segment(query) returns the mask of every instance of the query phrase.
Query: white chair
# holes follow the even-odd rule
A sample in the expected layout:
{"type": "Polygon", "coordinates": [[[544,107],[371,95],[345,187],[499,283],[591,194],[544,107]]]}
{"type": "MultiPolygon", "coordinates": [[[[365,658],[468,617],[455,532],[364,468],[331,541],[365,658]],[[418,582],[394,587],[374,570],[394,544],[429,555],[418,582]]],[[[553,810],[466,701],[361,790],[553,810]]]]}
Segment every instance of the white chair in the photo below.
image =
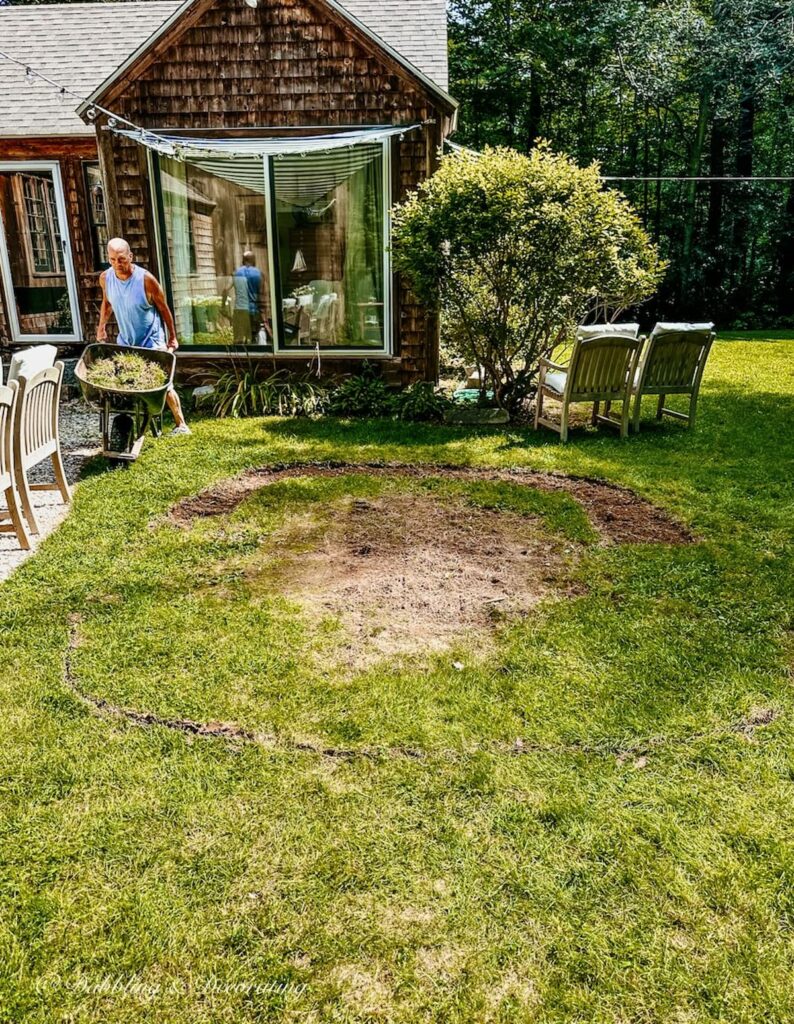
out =
{"type": "Polygon", "coordinates": [[[31,490],[59,490],[65,503],[70,500],[71,494],[61,457],[58,418],[64,364],[59,361],[52,367],[43,369],[29,378],[19,377],[18,409],[14,427],[14,472],[23,513],[33,534],[40,532],[31,498],[31,490]],[[27,477],[28,471],[48,458],[52,460],[55,483],[29,484],[27,477]]]}
{"type": "Polygon", "coordinates": [[[57,355],[57,347],[47,344],[42,344],[19,351],[13,355],[10,364],[7,384],[18,380],[22,376],[30,379],[40,370],[54,366],[57,355]]]}
{"type": "Polygon", "coordinates": [[[14,532],[22,550],[30,550],[31,542],[18,503],[14,469],[13,444],[14,430],[19,404],[19,390],[16,381],[6,386],[0,386],[0,493],[4,494],[7,512],[0,512],[0,532],[14,532]]]}

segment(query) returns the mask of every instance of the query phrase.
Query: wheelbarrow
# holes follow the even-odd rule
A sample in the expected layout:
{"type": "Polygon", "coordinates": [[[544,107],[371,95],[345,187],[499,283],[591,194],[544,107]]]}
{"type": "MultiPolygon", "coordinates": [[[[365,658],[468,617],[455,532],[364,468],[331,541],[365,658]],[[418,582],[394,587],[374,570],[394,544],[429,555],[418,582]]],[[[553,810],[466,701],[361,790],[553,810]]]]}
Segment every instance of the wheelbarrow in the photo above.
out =
{"type": "Polygon", "coordinates": [[[134,461],[141,452],[147,429],[157,438],[162,432],[162,418],[167,394],[173,383],[176,361],[174,353],[164,349],[154,349],[98,343],[86,347],[75,369],[75,374],[86,402],[99,409],[103,446],[102,454],[111,459],[129,462],[134,461]],[[110,357],[118,352],[136,354],[148,361],[158,363],[167,374],[167,383],[155,389],[140,391],[121,390],[99,387],[89,382],[86,372],[97,359],[110,357]]]}

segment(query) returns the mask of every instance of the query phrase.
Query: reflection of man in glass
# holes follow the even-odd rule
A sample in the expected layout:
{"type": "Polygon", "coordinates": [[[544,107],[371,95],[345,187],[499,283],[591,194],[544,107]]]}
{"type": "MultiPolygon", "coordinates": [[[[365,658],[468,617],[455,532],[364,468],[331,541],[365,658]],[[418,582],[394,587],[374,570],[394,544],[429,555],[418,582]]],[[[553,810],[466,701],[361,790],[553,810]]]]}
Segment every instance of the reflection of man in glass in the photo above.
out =
{"type": "Polygon", "coordinates": [[[261,323],[261,309],[262,273],[255,265],[255,256],[250,250],[243,253],[242,265],[235,270],[225,294],[234,291],[233,332],[234,343],[252,345],[256,343],[261,323]]]}

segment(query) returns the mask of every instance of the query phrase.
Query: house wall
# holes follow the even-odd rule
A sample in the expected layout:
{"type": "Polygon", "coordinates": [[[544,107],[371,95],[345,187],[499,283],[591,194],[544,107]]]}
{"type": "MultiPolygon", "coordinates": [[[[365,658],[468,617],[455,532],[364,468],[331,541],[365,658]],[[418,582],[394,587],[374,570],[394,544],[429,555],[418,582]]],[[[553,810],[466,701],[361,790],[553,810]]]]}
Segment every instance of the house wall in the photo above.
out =
{"type": "MultiPolygon", "coordinates": [[[[89,341],[94,338],[101,300],[101,290],[98,283],[99,272],[95,270],[83,170],[84,161],[97,161],[97,146],[94,138],[89,136],[69,138],[0,139],[0,161],[46,160],[58,162],[63,182],[71,247],[76,273],[81,318],[84,338],[89,341]]],[[[0,344],[6,348],[10,342],[9,327],[4,295],[0,295],[0,344]]],[[[13,242],[9,240],[9,248],[14,249],[13,242]]],[[[15,257],[12,251],[12,264],[15,257]]]]}
{"type": "MultiPolygon", "coordinates": [[[[146,128],[229,130],[230,134],[245,128],[396,124],[409,124],[433,119],[435,123],[410,134],[394,146],[394,199],[399,200],[435,169],[438,149],[451,124],[452,109],[442,109],[426,89],[347,21],[322,4],[304,0],[262,0],[254,10],[238,0],[220,0],[210,6],[199,4],[182,19],[179,38],[165,37],[127,79],[115,84],[100,102],[146,128]]],[[[108,191],[115,193],[109,205],[112,233],[119,232],[131,242],[140,263],[153,269],[157,266],[146,158],[142,149],[96,125],[108,191]]],[[[438,319],[423,309],[402,282],[396,281],[393,371],[404,381],[436,376],[438,355],[438,319]]]]}

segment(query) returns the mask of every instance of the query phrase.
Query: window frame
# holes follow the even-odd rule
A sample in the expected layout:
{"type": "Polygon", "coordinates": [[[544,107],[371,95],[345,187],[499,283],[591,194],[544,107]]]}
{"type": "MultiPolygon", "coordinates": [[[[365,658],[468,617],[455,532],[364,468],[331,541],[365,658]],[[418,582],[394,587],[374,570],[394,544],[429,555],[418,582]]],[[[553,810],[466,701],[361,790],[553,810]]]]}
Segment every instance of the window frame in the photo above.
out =
{"type": "MultiPolygon", "coordinates": [[[[264,198],[268,246],[268,279],[273,317],[274,336],[272,345],[186,345],[179,350],[184,357],[196,353],[263,355],[270,358],[305,360],[317,352],[317,347],[289,347],[284,344],[283,298],[280,289],[280,257],[278,245],[274,166],[276,157],[268,155],[262,158],[265,191],[264,198]]],[[[382,263],[383,271],[383,345],[377,348],[333,346],[319,345],[320,356],[328,358],[355,358],[375,360],[392,358],[394,353],[394,283],[390,250],[392,194],[392,153],[391,138],[381,139],[383,235],[382,263]]],[[[169,304],[173,311],[173,287],[164,208],[160,157],[155,151],[147,150],[150,179],[155,185],[151,191],[159,272],[169,304]]],[[[361,145],[374,145],[363,139],[361,145]]]]}

